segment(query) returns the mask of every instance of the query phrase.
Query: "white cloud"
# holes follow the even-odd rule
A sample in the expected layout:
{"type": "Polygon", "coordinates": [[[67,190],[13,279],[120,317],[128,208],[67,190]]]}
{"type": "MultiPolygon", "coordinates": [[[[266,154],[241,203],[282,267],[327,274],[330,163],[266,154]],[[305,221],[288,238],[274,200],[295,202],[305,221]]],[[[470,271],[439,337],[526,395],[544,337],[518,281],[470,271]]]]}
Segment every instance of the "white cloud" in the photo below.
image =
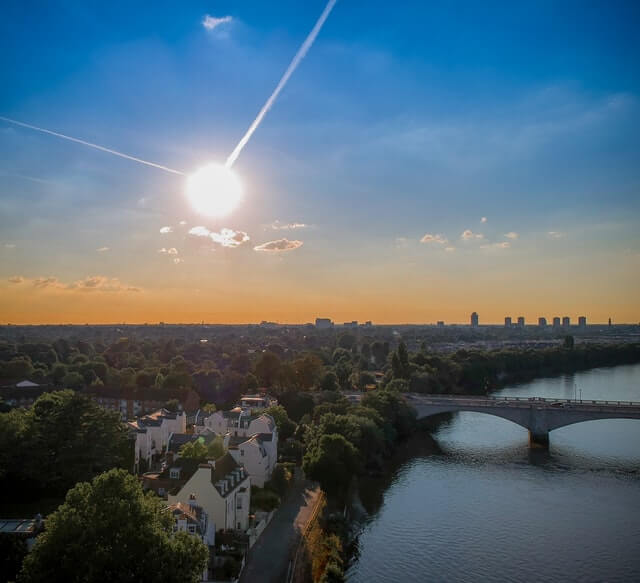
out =
{"type": "Polygon", "coordinates": [[[175,247],[167,248],[169,249],[162,247],[164,248],[159,249],[157,253],[172,255],[178,255],[178,251],[175,247]]]}
{"type": "Polygon", "coordinates": [[[443,249],[447,252],[455,252],[456,248],[452,246],[448,246],[443,249]]]}
{"type": "Polygon", "coordinates": [[[232,22],[233,18],[230,16],[216,17],[206,14],[203,19],[202,22],[203,27],[208,30],[213,30],[220,25],[232,22]]]}
{"type": "Polygon", "coordinates": [[[210,230],[203,226],[196,226],[191,228],[188,232],[188,234],[193,236],[200,237],[209,237],[209,236],[211,232],[210,230]]]}
{"type": "Polygon", "coordinates": [[[218,232],[214,232],[203,226],[197,226],[190,229],[188,234],[192,236],[209,238],[214,242],[224,247],[235,248],[249,241],[250,238],[246,232],[233,230],[228,228],[223,228],[218,232]]]}
{"type": "Polygon", "coordinates": [[[213,241],[225,247],[237,247],[250,240],[250,238],[246,232],[233,230],[227,228],[223,228],[218,232],[212,232],[209,236],[213,241]]]}
{"type": "Polygon", "coordinates": [[[519,234],[515,232],[511,231],[513,232],[509,232],[504,235],[506,238],[514,240],[518,238],[519,236],[519,234]]]}
{"type": "Polygon", "coordinates": [[[177,257],[173,259],[174,264],[177,264],[182,263],[185,261],[181,258],[177,258],[177,257]]]}
{"type": "Polygon", "coordinates": [[[97,248],[96,251],[101,253],[106,252],[110,250],[110,248],[106,246],[102,246],[104,247],[97,248]]]}
{"type": "Polygon", "coordinates": [[[276,219],[271,225],[272,230],[291,230],[307,228],[310,226],[304,223],[298,222],[287,223],[283,223],[276,219]]]}
{"type": "Polygon", "coordinates": [[[467,230],[464,230],[460,237],[464,240],[480,239],[484,239],[484,235],[479,233],[473,233],[473,231],[469,229],[465,229],[467,230]]]}
{"type": "Polygon", "coordinates": [[[49,289],[53,289],[70,292],[140,292],[140,288],[128,285],[123,283],[117,278],[110,278],[100,275],[95,275],[70,283],[61,282],[57,277],[51,276],[32,278],[25,278],[21,276],[14,276],[9,278],[9,282],[15,284],[29,284],[41,290],[49,289]]]}
{"type": "Polygon", "coordinates": [[[495,243],[491,244],[483,245],[480,247],[483,249],[506,249],[511,247],[511,243],[507,241],[502,242],[495,243]]]}
{"type": "Polygon", "coordinates": [[[254,250],[260,252],[265,252],[274,253],[290,251],[294,250],[302,246],[304,242],[297,240],[289,241],[287,238],[283,238],[276,240],[267,242],[263,244],[254,247],[254,250]]]}
{"type": "Polygon", "coordinates": [[[551,238],[556,239],[561,238],[565,236],[565,233],[560,232],[556,231],[550,231],[546,234],[551,238]]]}
{"type": "Polygon", "coordinates": [[[164,226],[159,229],[161,234],[167,234],[173,232],[173,228],[170,226],[164,226]]]}
{"type": "Polygon", "coordinates": [[[443,245],[448,242],[447,238],[440,234],[434,234],[426,233],[419,241],[426,244],[430,243],[434,243],[443,245]]]}
{"type": "Polygon", "coordinates": [[[487,217],[484,217],[484,215],[481,219],[481,223],[486,223],[487,221],[487,217]]]}

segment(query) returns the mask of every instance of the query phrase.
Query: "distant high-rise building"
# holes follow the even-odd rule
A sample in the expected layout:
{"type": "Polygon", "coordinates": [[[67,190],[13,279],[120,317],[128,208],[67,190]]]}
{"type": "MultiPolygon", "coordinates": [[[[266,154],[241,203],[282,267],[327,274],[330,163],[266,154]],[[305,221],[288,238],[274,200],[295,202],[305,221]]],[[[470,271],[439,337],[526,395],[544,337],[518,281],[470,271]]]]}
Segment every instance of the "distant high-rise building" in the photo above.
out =
{"type": "Polygon", "coordinates": [[[517,324],[519,328],[524,328],[525,326],[525,317],[521,316],[517,318],[517,324]]]}
{"type": "Polygon", "coordinates": [[[585,328],[587,323],[587,320],[585,316],[580,316],[578,319],[578,326],[581,328],[585,328]]]}
{"type": "Polygon", "coordinates": [[[315,325],[317,329],[329,329],[333,327],[333,322],[328,318],[316,318],[315,325]]]}
{"type": "Polygon", "coordinates": [[[557,328],[556,329],[560,327],[561,321],[560,317],[553,317],[553,328],[557,328]]]}
{"type": "Polygon", "coordinates": [[[504,318],[504,327],[507,328],[511,328],[512,326],[512,318],[507,316],[507,317],[504,318]]]}
{"type": "Polygon", "coordinates": [[[568,316],[564,316],[562,319],[562,327],[565,328],[569,328],[570,326],[570,317],[568,316]]]}
{"type": "Polygon", "coordinates": [[[470,317],[470,326],[475,328],[478,327],[479,323],[479,317],[477,313],[473,312],[470,317]]]}
{"type": "Polygon", "coordinates": [[[611,327],[612,325],[612,319],[610,318],[608,318],[608,326],[611,327]]]}
{"type": "Polygon", "coordinates": [[[365,321],[365,322],[364,326],[368,328],[372,327],[372,321],[365,321]]]}
{"type": "Polygon", "coordinates": [[[545,317],[539,317],[538,320],[538,326],[541,328],[546,328],[547,324],[547,321],[545,317]]]}
{"type": "Polygon", "coordinates": [[[441,328],[445,326],[445,322],[443,321],[437,321],[437,327],[441,328]]]}
{"type": "Polygon", "coordinates": [[[348,328],[357,328],[358,324],[358,322],[356,321],[352,321],[350,322],[345,322],[343,323],[343,327],[348,328]]]}

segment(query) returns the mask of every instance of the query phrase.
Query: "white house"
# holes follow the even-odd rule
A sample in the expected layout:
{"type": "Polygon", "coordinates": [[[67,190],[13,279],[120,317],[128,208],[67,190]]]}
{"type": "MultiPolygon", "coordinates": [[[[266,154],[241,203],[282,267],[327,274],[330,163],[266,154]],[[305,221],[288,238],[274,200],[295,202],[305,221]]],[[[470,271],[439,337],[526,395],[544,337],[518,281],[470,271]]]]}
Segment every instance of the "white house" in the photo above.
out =
{"type": "Polygon", "coordinates": [[[215,530],[227,529],[246,531],[249,525],[249,510],[251,490],[251,482],[247,471],[235,461],[228,452],[217,460],[204,464],[200,464],[196,471],[176,495],[168,495],[168,501],[170,505],[180,502],[200,506],[214,525],[215,530]]]}
{"type": "Polygon", "coordinates": [[[166,409],[160,409],[152,413],[139,418],[135,421],[126,423],[135,439],[135,455],[134,464],[136,471],[142,459],[146,462],[147,467],[150,467],[154,455],[159,455],[167,450],[170,438],[173,433],[186,433],[186,416],[184,412],[171,412],[166,409]]]}
{"type": "Polygon", "coordinates": [[[235,437],[240,436],[245,437],[249,437],[257,433],[270,433],[277,432],[273,418],[267,414],[252,415],[250,410],[237,407],[229,411],[216,411],[208,417],[204,419],[204,424],[200,429],[196,428],[196,432],[202,433],[208,430],[221,435],[228,433],[235,437]]]}
{"type": "Polygon", "coordinates": [[[190,500],[189,504],[179,502],[168,506],[168,510],[172,515],[174,519],[173,531],[178,532],[183,531],[198,537],[207,545],[211,547],[215,545],[215,530],[214,523],[208,519],[207,513],[201,507],[196,505],[194,500],[190,500]]]}
{"type": "Polygon", "coordinates": [[[265,482],[271,478],[273,471],[277,462],[277,445],[274,448],[273,433],[261,433],[252,435],[248,440],[243,437],[236,437],[232,438],[228,433],[225,437],[225,446],[228,451],[238,463],[245,467],[251,478],[252,484],[260,487],[264,487],[265,482]]]}

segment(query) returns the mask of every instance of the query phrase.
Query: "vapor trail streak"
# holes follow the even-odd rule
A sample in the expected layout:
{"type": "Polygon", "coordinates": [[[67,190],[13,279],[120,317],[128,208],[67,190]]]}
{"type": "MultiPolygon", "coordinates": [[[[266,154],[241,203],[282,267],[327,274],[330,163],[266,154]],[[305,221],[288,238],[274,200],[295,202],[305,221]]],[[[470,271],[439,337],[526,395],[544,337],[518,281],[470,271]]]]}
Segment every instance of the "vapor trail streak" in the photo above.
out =
{"type": "Polygon", "coordinates": [[[63,134],[50,130],[29,124],[5,117],[0,116],[0,120],[16,125],[44,133],[68,140],[120,157],[159,169],[171,173],[181,175],[186,175],[183,172],[129,155],[109,148],[63,134]]]}
{"type": "Polygon", "coordinates": [[[261,109],[247,131],[226,161],[225,166],[231,168],[257,128],[260,124],[266,114],[271,108],[280,93],[299,64],[308,52],[337,1],[338,0],[329,0],[322,13],[318,19],[315,25],[299,49],[273,92],[261,109]]]}

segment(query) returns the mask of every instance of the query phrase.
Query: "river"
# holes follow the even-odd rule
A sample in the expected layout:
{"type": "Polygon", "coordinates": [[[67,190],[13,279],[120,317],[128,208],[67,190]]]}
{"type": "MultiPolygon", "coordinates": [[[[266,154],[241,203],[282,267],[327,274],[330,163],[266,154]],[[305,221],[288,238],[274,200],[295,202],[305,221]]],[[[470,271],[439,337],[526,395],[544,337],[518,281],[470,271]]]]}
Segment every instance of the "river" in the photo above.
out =
{"type": "MultiPolygon", "coordinates": [[[[383,479],[364,481],[359,490],[365,513],[347,573],[348,583],[369,583],[377,581],[537,581],[566,581],[597,582],[640,581],[640,420],[599,420],[574,425],[551,432],[549,452],[528,449],[528,431],[508,421],[483,414],[462,412],[455,414],[433,432],[434,442],[421,435],[400,452],[393,471],[383,479]]],[[[590,370],[563,377],[541,379],[497,391],[495,395],[573,398],[640,401],[640,364],[590,370]]]]}

